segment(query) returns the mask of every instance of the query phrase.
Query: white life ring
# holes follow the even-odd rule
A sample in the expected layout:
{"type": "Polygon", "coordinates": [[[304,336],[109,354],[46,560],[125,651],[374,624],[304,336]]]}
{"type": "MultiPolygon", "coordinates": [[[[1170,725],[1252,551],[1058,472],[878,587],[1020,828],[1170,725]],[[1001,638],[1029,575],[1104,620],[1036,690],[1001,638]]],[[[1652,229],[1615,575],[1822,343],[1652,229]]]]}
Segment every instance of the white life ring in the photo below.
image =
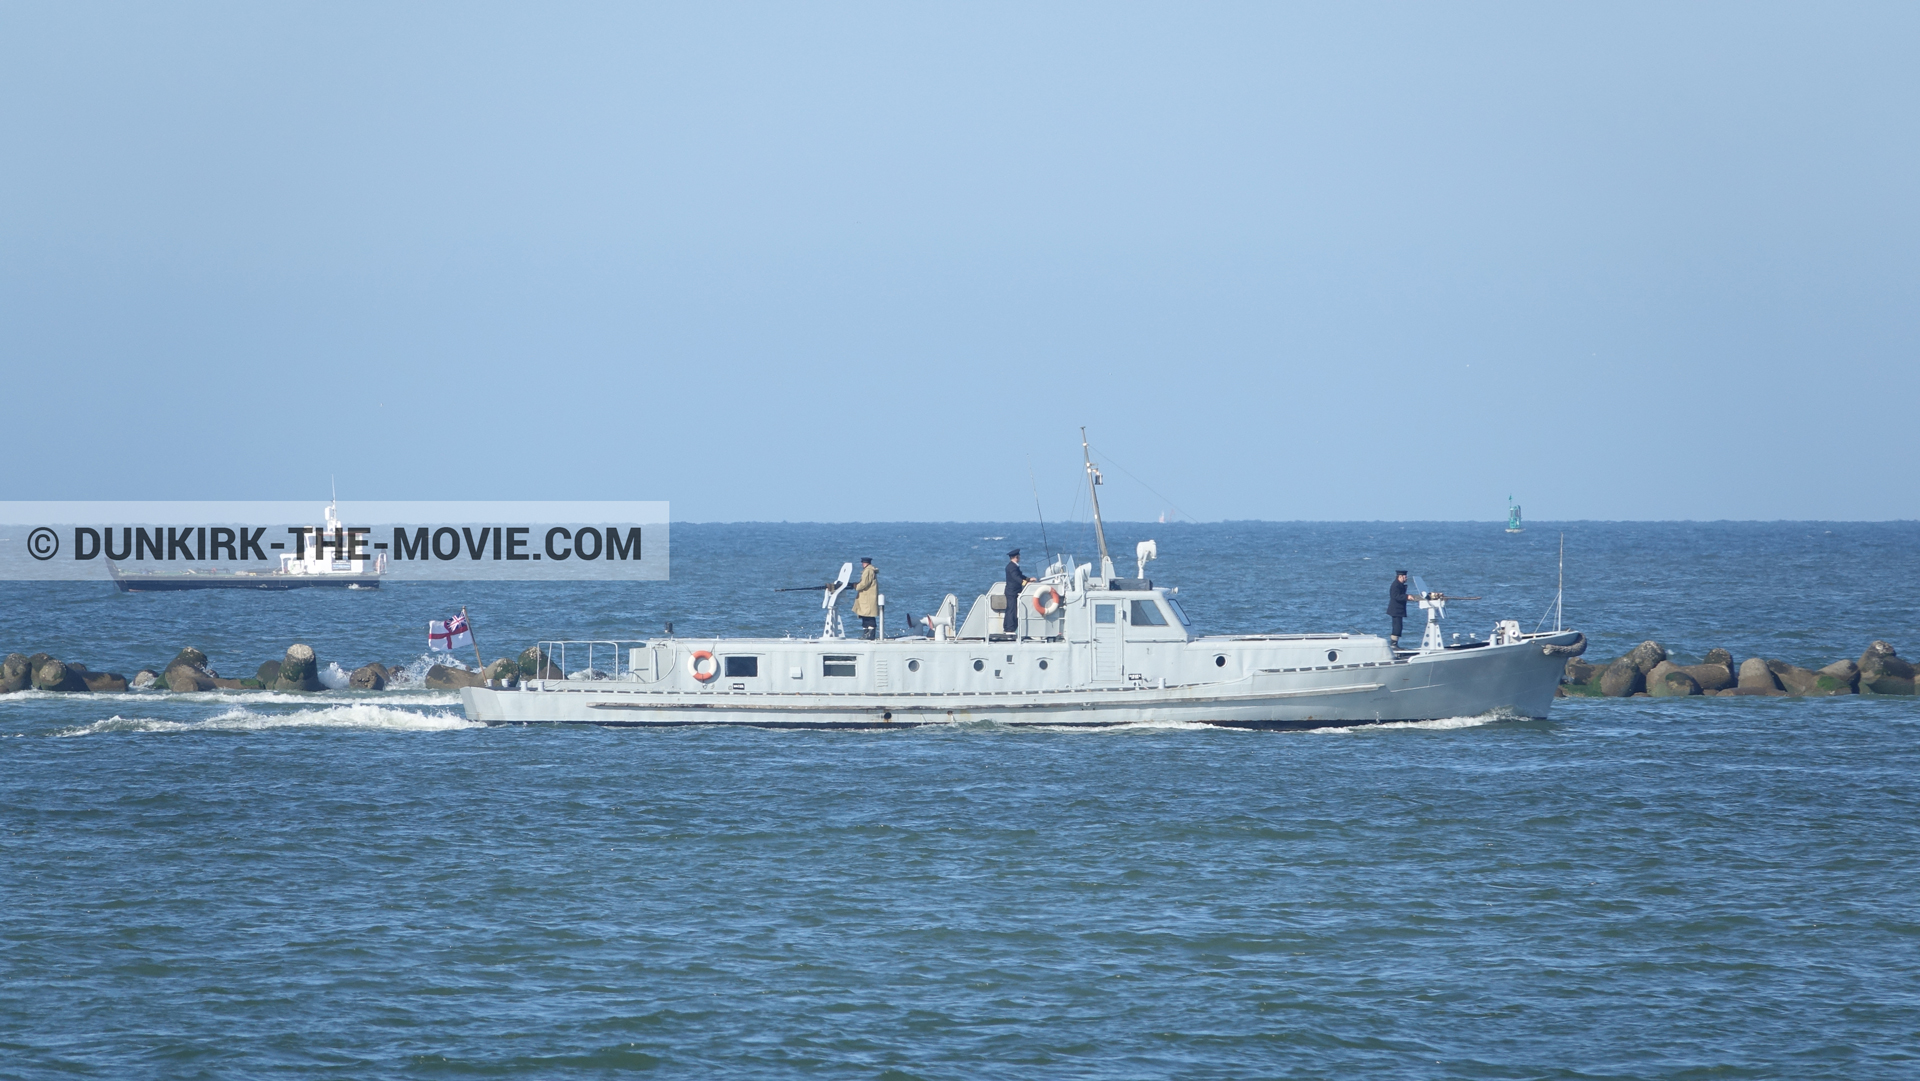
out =
{"type": "Polygon", "coordinates": [[[704,683],[711,681],[719,674],[720,664],[711,650],[695,650],[690,655],[687,663],[688,671],[697,682],[704,683]]]}
{"type": "Polygon", "coordinates": [[[1037,613],[1044,617],[1050,617],[1058,611],[1062,601],[1061,594],[1052,587],[1043,587],[1035,596],[1032,601],[1032,605],[1037,613]]]}

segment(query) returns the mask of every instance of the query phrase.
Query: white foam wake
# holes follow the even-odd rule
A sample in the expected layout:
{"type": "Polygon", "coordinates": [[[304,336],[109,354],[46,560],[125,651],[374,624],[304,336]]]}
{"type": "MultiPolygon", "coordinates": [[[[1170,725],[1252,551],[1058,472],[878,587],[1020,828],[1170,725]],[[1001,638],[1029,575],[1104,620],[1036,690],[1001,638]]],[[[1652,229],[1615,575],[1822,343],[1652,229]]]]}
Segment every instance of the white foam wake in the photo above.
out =
{"type": "Polygon", "coordinates": [[[223,731],[262,731],[292,728],[321,728],[402,731],[443,731],[484,726],[457,712],[404,710],[369,701],[277,714],[236,708],[206,720],[186,722],[116,716],[86,725],[59,730],[56,736],[81,736],[116,733],[181,733],[223,731]]]}
{"type": "Polygon", "coordinates": [[[463,671],[475,671],[457,657],[446,652],[430,652],[419,656],[402,667],[390,670],[388,687],[399,689],[415,689],[421,687],[428,671],[436,665],[463,671]]]}
{"type": "Polygon", "coordinates": [[[1519,718],[1496,710],[1491,713],[1467,717],[1456,717],[1415,721],[1380,722],[1339,727],[1317,728],[1309,731],[1316,734],[1348,734],[1383,730],[1408,729],[1441,731],[1470,728],[1508,722],[1519,718]]]}
{"type": "Polygon", "coordinates": [[[445,706],[458,700],[458,691],[432,691],[421,688],[403,692],[352,692],[353,697],[336,696],[328,692],[292,692],[219,690],[177,693],[160,691],[57,694],[33,691],[0,697],[7,701],[30,697],[75,703],[98,702],[112,703],[116,709],[127,703],[150,705],[157,702],[210,704],[230,704],[237,707],[267,705],[302,705],[321,707],[331,703],[363,702],[385,706],[445,706]]]}
{"type": "Polygon", "coordinates": [[[1092,731],[1117,732],[1151,730],[1190,730],[1194,731],[1221,730],[1216,726],[1199,722],[1165,720],[1161,721],[1144,721],[1130,722],[1099,728],[1062,727],[1066,731],[1092,731]]]}

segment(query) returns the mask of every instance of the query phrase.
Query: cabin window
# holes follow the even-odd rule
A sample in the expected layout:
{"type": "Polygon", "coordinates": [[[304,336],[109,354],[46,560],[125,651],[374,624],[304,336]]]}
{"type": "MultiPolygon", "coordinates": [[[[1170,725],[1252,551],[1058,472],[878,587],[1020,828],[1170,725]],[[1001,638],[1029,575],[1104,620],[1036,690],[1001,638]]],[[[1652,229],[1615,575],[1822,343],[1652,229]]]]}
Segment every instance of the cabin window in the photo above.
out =
{"type": "Polygon", "coordinates": [[[725,669],[724,673],[726,677],[733,678],[757,677],[757,666],[758,658],[754,656],[729,656],[724,659],[725,669]]]}
{"type": "Polygon", "coordinates": [[[824,655],[823,660],[823,675],[827,677],[854,677],[856,673],[856,667],[857,657],[852,655],[824,655]]]}
{"type": "Polygon", "coordinates": [[[1165,601],[1171,608],[1174,614],[1182,626],[1190,626],[1190,620],[1182,607],[1175,598],[1169,597],[1165,601]]]}
{"type": "Polygon", "coordinates": [[[909,672],[919,672],[921,665],[919,659],[909,659],[906,666],[909,672]]]}
{"type": "Polygon", "coordinates": [[[1167,626],[1168,622],[1158,606],[1153,600],[1137,600],[1131,601],[1131,623],[1135,626],[1167,626]]]}
{"type": "Polygon", "coordinates": [[[975,659],[972,663],[972,667],[974,671],[979,672],[984,670],[985,664],[984,660],[980,659],[975,659]]]}
{"type": "Polygon", "coordinates": [[[1049,668],[1049,661],[1043,657],[1037,663],[1038,668],[1043,671],[1049,668]]]}
{"type": "Polygon", "coordinates": [[[1115,613],[1116,605],[1110,604],[1095,604],[1094,621],[1098,624],[1111,624],[1116,622],[1115,613]]]}

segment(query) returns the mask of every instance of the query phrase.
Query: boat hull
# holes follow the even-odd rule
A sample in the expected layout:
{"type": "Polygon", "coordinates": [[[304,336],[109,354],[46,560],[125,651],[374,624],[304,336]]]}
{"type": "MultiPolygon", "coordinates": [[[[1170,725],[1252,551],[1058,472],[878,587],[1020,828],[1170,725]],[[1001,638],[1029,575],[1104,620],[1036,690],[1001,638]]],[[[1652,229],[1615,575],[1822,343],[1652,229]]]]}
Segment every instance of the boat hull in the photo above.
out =
{"type": "Polygon", "coordinates": [[[869,729],[941,724],[991,723],[1024,727],[1098,727],[1189,724],[1252,729],[1308,729],[1500,714],[1517,718],[1546,718],[1565,665],[1565,650],[1581,640],[1577,631],[1511,643],[1421,654],[1386,662],[1309,671],[1259,672],[1235,680],[1164,687],[1150,684],[1037,691],[934,693],[744,693],[718,689],[660,690],[618,681],[546,681],[518,689],[466,688],[461,695],[467,718],[489,724],[580,724],[607,727],[738,725],[768,728],[869,729]]]}

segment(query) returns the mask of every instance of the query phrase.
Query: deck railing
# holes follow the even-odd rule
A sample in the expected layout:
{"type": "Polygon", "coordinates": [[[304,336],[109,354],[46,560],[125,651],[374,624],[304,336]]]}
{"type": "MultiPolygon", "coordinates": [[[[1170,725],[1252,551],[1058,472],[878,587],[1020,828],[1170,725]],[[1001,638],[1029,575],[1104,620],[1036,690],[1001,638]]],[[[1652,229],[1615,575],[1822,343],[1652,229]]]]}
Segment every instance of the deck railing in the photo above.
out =
{"type": "Polygon", "coordinates": [[[630,663],[631,650],[647,646],[646,640],[553,640],[537,643],[550,664],[561,672],[567,680],[632,680],[642,677],[632,670],[630,663]]]}

